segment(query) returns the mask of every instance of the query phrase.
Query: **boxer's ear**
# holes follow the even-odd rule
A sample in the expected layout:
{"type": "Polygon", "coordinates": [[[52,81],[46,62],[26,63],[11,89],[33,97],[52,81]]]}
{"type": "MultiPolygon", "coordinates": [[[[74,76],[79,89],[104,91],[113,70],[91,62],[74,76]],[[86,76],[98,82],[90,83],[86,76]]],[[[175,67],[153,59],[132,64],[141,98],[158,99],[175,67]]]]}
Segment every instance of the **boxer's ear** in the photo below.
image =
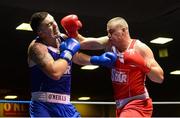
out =
{"type": "Polygon", "coordinates": [[[43,35],[42,31],[38,30],[40,31],[37,31],[37,35],[41,37],[43,35]]]}

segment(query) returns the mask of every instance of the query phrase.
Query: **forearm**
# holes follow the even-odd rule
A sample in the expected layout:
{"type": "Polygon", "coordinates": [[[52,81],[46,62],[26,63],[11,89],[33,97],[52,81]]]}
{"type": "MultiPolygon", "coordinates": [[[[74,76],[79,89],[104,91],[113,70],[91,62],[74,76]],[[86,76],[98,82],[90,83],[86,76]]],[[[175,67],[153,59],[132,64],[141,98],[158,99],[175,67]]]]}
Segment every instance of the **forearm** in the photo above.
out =
{"type": "Polygon", "coordinates": [[[74,54],[73,61],[73,62],[79,65],[91,65],[90,60],[91,56],[85,54],[80,52],[78,52],[78,54],[77,52],[75,56],[74,54]]]}
{"type": "Polygon", "coordinates": [[[159,65],[157,65],[159,66],[153,65],[150,67],[150,71],[147,75],[151,81],[152,80],[154,82],[158,83],[162,83],[164,79],[164,73],[162,69],[159,65]]]}
{"type": "Polygon", "coordinates": [[[93,37],[85,37],[79,34],[78,35],[77,37],[76,37],[78,41],[79,41],[81,45],[81,49],[90,50],[100,50],[105,49],[106,45],[108,41],[108,37],[106,36],[101,37],[97,38],[93,37]]]}
{"type": "Polygon", "coordinates": [[[76,58],[73,60],[76,61],[77,64],[82,65],[99,65],[111,68],[113,67],[117,58],[117,55],[111,52],[106,52],[101,55],[99,56],[94,55],[96,56],[90,56],[82,53],[76,54],[76,58]]]}
{"type": "Polygon", "coordinates": [[[64,59],[57,59],[59,60],[49,62],[49,64],[45,65],[47,66],[43,68],[43,69],[48,76],[55,80],[59,80],[63,75],[67,69],[68,65],[68,62],[64,59]]]}

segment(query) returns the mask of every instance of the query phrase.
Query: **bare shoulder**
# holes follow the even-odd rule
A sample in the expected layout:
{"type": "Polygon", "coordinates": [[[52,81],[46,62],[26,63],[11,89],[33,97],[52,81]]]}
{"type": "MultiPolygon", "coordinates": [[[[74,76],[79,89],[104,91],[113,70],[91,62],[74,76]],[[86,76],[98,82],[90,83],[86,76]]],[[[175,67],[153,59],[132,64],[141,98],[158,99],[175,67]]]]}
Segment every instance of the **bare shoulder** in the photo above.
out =
{"type": "Polygon", "coordinates": [[[135,44],[135,50],[139,52],[142,56],[153,56],[153,52],[152,51],[148,45],[144,43],[139,40],[137,40],[135,44]]]}
{"type": "Polygon", "coordinates": [[[46,53],[47,49],[47,48],[44,44],[33,41],[32,41],[30,45],[29,46],[28,51],[29,49],[29,54],[34,53],[43,53],[45,51],[46,53]]]}
{"type": "Polygon", "coordinates": [[[143,42],[139,40],[136,40],[136,46],[138,47],[142,47],[143,48],[148,46],[143,42]]]}
{"type": "Polygon", "coordinates": [[[33,41],[32,42],[29,47],[28,52],[28,58],[33,61],[37,64],[40,64],[42,67],[44,64],[44,59],[47,59],[45,58],[48,53],[48,49],[47,48],[44,44],[33,41]]]}

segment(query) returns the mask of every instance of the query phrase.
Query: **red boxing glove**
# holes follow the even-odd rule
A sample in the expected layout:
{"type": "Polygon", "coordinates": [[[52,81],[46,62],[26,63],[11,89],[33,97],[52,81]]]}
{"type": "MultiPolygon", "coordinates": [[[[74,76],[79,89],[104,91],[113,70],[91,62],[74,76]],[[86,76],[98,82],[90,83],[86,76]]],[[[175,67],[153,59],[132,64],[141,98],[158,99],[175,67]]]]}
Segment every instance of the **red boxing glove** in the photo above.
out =
{"type": "Polygon", "coordinates": [[[129,50],[124,53],[124,63],[127,64],[133,64],[137,66],[146,73],[149,73],[150,72],[150,68],[148,68],[144,59],[141,55],[132,49],[129,50]]]}
{"type": "Polygon", "coordinates": [[[71,14],[73,15],[68,15],[63,18],[62,18],[61,22],[60,22],[63,27],[64,28],[66,32],[69,37],[76,38],[78,34],[78,30],[82,27],[82,24],[79,20],[77,16],[78,15],[71,14]]]}

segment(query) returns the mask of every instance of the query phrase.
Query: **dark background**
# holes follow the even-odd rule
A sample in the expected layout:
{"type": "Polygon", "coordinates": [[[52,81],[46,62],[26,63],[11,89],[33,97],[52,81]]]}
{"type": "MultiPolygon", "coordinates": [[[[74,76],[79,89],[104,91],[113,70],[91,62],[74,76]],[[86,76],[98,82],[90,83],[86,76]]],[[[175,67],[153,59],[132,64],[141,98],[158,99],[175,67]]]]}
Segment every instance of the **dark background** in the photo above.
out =
{"type": "MultiPolygon", "coordinates": [[[[163,84],[156,84],[147,79],[146,85],[149,90],[150,95],[153,99],[153,101],[180,101],[180,96],[179,92],[180,88],[180,76],[168,74],[173,70],[180,69],[179,57],[180,43],[180,35],[179,31],[180,21],[180,1],[178,0],[127,0],[110,1],[78,0],[37,0],[0,0],[0,32],[1,36],[0,43],[0,84],[0,97],[2,100],[5,94],[17,94],[20,100],[30,100],[30,80],[28,74],[28,68],[26,60],[27,56],[27,48],[32,39],[35,37],[32,32],[26,31],[16,31],[15,28],[23,22],[29,22],[30,17],[34,12],[41,11],[47,11],[54,16],[58,24],[60,19],[69,14],[77,14],[83,25],[79,32],[85,36],[92,36],[96,37],[106,35],[106,22],[113,17],[120,16],[125,18],[129,24],[129,28],[132,38],[136,38],[147,44],[151,48],[154,53],[155,58],[164,70],[164,75],[165,79],[163,84]],[[169,37],[174,39],[173,41],[164,45],[150,44],[149,41],[160,36],[169,37]],[[164,58],[159,58],[158,53],[159,49],[163,49],[167,47],[169,56],[164,58]]],[[[82,70],[81,71],[80,66],[74,64],[73,67],[72,92],[72,100],[77,100],[78,97],[83,96],[88,96],[92,97],[92,101],[113,101],[112,91],[109,70],[103,67],[92,71],[82,70]]],[[[100,54],[104,51],[83,51],[88,54],[100,54]]],[[[59,25],[61,32],[64,32],[61,26],[59,25]]]]}

